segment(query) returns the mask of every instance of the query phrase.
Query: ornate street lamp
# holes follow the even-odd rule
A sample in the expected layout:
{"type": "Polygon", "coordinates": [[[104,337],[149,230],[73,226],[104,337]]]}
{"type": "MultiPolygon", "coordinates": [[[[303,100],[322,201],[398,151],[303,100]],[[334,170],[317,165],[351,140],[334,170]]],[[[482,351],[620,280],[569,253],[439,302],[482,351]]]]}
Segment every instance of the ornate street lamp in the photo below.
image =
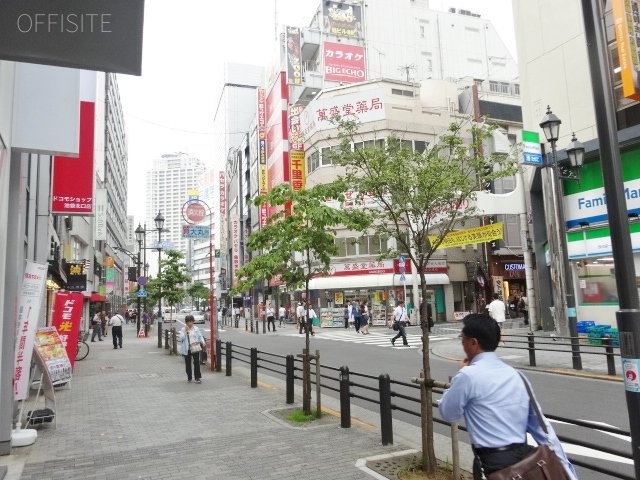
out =
{"type": "Polygon", "coordinates": [[[136,281],[137,285],[137,294],[136,305],[137,309],[136,318],[136,331],[138,335],[140,331],[141,311],[140,282],[142,261],[141,260],[142,244],[145,236],[145,232],[141,225],[139,224],[134,233],[138,244],[137,263],[136,261],[137,271],[137,277],[136,281]]]}
{"type": "Polygon", "coordinates": [[[547,106],[547,111],[540,124],[547,140],[551,146],[552,154],[551,162],[545,161],[545,167],[551,167],[552,173],[549,177],[554,215],[552,224],[547,218],[547,232],[552,260],[552,264],[557,273],[554,288],[554,312],[556,327],[568,328],[572,349],[573,368],[578,370],[582,369],[579,342],[577,331],[577,316],[575,290],[571,275],[571,270],[567,248],[566,227],[561,179],[567,179],[580,181],[579,170],[584,159],[584,148],[574,135],[567,151],[572,167],[578,167],[576,173],[570,172],[569,176],[561,173],[557,157],[556,146],[559,135],[560,120],[547,106]]]}

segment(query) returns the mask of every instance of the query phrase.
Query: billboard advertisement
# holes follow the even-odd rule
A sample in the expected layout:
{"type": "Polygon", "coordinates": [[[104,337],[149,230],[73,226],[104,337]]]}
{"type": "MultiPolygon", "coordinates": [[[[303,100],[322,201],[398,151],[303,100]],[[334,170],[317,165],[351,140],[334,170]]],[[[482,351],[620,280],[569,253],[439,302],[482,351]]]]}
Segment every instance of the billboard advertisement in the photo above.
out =
{"type": "Polygon", "coordinates": [[[81,76],[80,115],[80,135],[79,154],[77,158],[62,156],[53,156],[52,175],[51,214],[76,215],[94,215],[94,141],[95,113],[96,73],[82,71],[81,76]]]}
{"type": "MultiPolygon", "coordinates": [[[[285,72],[280,72],[267,94],[266,101],[266,117],[267,121],[266,130],[266,148],[267,182],[269,191],[275,186],[289,182],[289,152],[287,147],[288,135],[288,112],[287,108],[288,94],[288,89],[285,72]]],[[[269,207],[269,217],[284,207],[269,207]]]]}
{"type": "Polygon", "coordinates": [[[294,27],[286,26],[286,42],[287,64],[287,83],[291,85],[302,85],[302,70],[301,53],[300,30],[298,27],[294,27]]]}
{"type": "Polygon", "coordinates": [[[640,83],[638,79],[638,73],[640,69],[640,64],[638,51],[640,39],[639,0],[613,0],[612,4],[614,28],[615,36],[617,44],[618,56],[624,97],[636,100],[640,100],[640,83]]]}
{"type": "Polygon", "coordinates": [[[324,41],[324,80],[346,83],[357,83],[366,80],[365,57],[364,47],[357,45],[351,45],[340,43],[324,41]]]}
{"type": "Polygon", "coordinates": [[[0,60],[40,64],[99,71],[141,75],[142,46],[144,17],[144,0],[70,0],[60,1],[42,0],[14,1],[0,1],[0,60]]]}
{"type": "Polygon", "coordinates": [[[362,23],[362,9],[360,5],[349,4],[342,2],[325,1],[323,8],[323,18],[324,32],[331,35],[353,38],[363,38],[362,23]]]}
{"type": "MultiPolygon", "coordinates": [[[[259,163],[259,185],[258,194],[263,195],[268,194],[267,152],[266,127],[266,103],[265,90],[259,87],[258,92],[258,139],[259,145],[258,149],[259,163]]],[[[268,205],[264,202],[260,207],[260,229],[266,226],[268,215],[268,205]]]]}

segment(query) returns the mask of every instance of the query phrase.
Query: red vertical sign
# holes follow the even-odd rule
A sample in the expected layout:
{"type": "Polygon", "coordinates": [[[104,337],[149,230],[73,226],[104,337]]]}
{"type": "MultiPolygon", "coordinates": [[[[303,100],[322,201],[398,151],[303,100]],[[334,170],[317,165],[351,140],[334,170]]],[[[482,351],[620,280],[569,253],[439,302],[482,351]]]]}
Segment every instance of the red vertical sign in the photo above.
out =
{"type": "Polygon", "coordinates": [[[82,314],[82,309],[84,297],[82,293],[76,292],[57,292],[55,298],[52,319],[52,326],[56,328],[65,348],[73,369],[82,314]]]}

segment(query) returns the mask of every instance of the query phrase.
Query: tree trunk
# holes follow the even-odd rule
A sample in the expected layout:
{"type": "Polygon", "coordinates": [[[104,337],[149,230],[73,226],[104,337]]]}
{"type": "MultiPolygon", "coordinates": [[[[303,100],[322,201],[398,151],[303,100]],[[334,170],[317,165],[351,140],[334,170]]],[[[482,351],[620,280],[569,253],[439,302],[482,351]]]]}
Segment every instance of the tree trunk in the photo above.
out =
{"type": "MultiPolygon", "coordinates": [[[[303,354],[303,411],[305,415],[311,415],[311,383],[310,356],[310,327],[309,323],[310,321],[309,310],[310,306],[309,299],[310,301],[309,290],[309,280],[308,276],[305,280],[305,290],[306,296],[305,301],[306,305],[305,312],[306,310],[305,327],[305,348],[303,354]]],[[[309,263],[309,255],[307,250],[307,263],[309,263]]]]}
{"type": "Polygon", "coordinates": [[[423,366],[422,371],[424,380],[421,386],[421,417],[422,439],[422,462],[424,471],[431,474],[435,473],[437,464],[434,447],[433,412],[433,396],[431,388],[427,388],[426,384],[431,380],[430,371],[429,342],[429,321],[427,315],[427,290],[425,274],[420,270],[422,298],[420,312],[420,323],[422,335],[423,353],[423,366]]]}

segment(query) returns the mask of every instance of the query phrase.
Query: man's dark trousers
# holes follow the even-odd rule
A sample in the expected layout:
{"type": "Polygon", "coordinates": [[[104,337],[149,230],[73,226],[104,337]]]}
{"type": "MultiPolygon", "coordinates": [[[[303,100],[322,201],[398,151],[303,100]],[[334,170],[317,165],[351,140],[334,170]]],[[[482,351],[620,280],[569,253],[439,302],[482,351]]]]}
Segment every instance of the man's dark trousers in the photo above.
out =
{"type": "Polygon", "coordinates": [[[122,326],[112,326],[112,337],[114,349],[119,347],[122,348],[122,326]]]}
{"type": "Polygon", "coordinates": [[[535,448],[524,443],[522,444],[515,444],[510,448],[507,450],[490,451],[491,449],[481,449],[489,452],[477,454],[478,450],[474,449],[477,455],[474,461],[473,470],[474,480],[482,480],[483,478],[478,459],[481,459],[483,465],[485,470],[485,474],[491,473],[514,464],[526,457],[535,448]]]}
{"type": "Polygon", "coordinates": [[[405,329],[405,322],[397,322],[398,326],[399,327],[398,332],[394,338],[392,339],[392,343],[394,343],[396,339],[402,337],[404,345],[408,345],[405,329]]]}

